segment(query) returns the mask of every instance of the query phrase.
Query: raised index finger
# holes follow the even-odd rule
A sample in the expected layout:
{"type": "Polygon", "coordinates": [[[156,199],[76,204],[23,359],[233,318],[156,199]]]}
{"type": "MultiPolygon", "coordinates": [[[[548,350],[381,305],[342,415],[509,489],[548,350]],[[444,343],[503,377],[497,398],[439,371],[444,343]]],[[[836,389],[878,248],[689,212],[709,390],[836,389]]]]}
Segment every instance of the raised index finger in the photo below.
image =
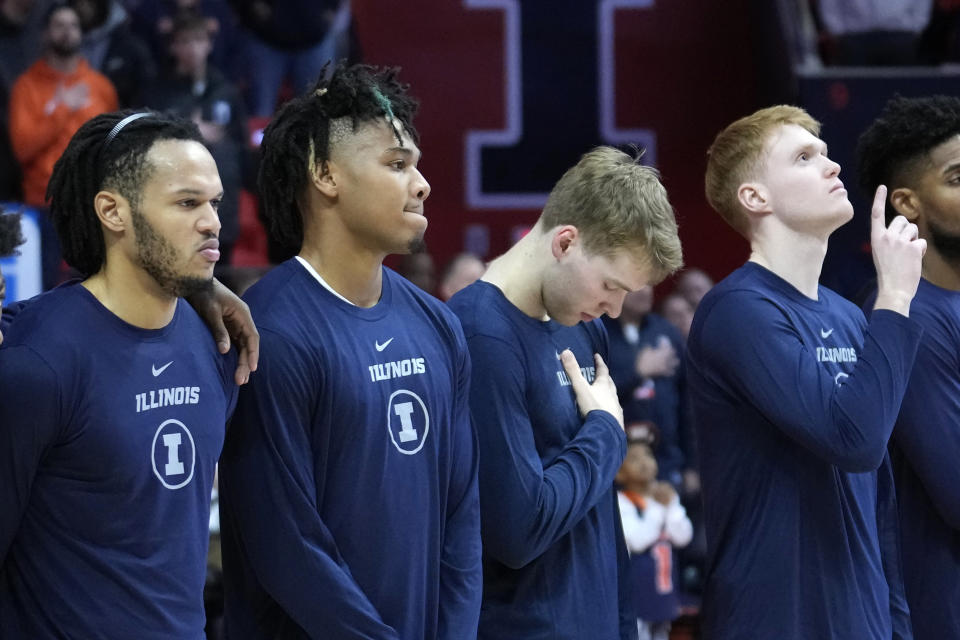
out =
{"type": "Polygon", "coordinates": [[[887,187],[884,185],[879,185],[875,193],[871,211],[871,235],[875,237],[882,233],[886,228],[885,221],[885,209],[887,193],[887,187]]]}

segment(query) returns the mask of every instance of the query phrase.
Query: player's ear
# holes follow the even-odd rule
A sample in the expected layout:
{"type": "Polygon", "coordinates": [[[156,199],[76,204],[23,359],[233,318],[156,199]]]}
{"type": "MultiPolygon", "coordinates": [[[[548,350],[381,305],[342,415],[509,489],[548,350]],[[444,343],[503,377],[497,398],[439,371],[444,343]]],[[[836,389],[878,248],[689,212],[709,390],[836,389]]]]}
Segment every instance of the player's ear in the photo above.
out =
{"type": "Polygon", "coordinates": [[[112,191],[102,190],[94,196],[94,207],[97,217],[105,228],[118,234],[128,229],[130,222],[130,209],[129,202],[122,196],[112,191]]]}
{"type": "Polygon", "coordinates": [[[555,259],[559,259],[566,254],[580,242],[579,231],[574,225],[563,225],[555,228],[552,232],[551,249],[555,259]]]}
{"type": "Polygon", "coordinates": [[[738,201],[745,211],[749,214],[766,214],[772,211],[769,192],[765,186],[761,183],[755,182],[748,182],[740,185],[737,194],[738,201]]]}
{"type": "Polygon", "coordinates": [[[325,160],[312,163],[310,172],[311,182],[318,191],[329,198],[335,198],[338,194],[338,186],[337,182],[338,172],[335,163],[331,160],[325,160]]]}
{"type": "Polygon", "coordinates": [[[922,204],[917,196],[916,192],[909,188],[905,187],[900,187],[892,191],[889,196],[890,203],[899,215],[903,215],[908,220],[915,223],[922,210],[922,204]]]}

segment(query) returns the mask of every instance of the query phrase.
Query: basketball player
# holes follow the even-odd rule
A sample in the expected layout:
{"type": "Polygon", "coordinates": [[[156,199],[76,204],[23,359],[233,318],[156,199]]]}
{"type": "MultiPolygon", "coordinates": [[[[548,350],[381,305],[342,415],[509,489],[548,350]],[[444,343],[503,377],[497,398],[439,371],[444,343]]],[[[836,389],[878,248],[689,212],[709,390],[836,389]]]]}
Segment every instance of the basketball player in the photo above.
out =
{"type": "Polygon", "coordinates": [[[830,160],[816,121],[800,108],[776,105],[732,123],[718,135],[709,151],[705,190],[711,206],[751,244],[750,260],[703,296],[688,339],[690,393],[698,432],[708,552],[703,610],[705,636],[719,640],[741,638],[880,640],[911,637],[900,572],[894,497],[886,447],[913,362],[922,329],[907,316],[917,285],[925,242],[917,238],[917,228],[901,217],[883,227],[883,187],[874,200],[871,237],[880,290],[869,325],[858,308],[818,283],[829,235],[854,215],[836,163],[830,160]]]}
{"type": "Polygon", "coordinates": [[[51,216],[60,237],[65,260],[85,277],[41,295],[20,310],[0,351],[0,578],[0,636],[7,638],[204,638],[203,586],[205,581],[211,487],[224,436],[224,424],[234,404],[233,357],[222,356],[205,325],[181,296],[210,289],[217,256],[219,222],[216,209],[223,192],[216,166],[193,123],[154,113],[119,112],[100,115],[80,127],[56,165],[49,186],[51,216]]]}
{"type": "Polygon", "coordinates": [[[882,182],[890,187],[885,211],[889,220],[899,214],[918,226],[919,237],[928,241],[920,283],[910,309],[911,317],[925,329],[890,444],[899,506],[905,588],[916,640],[960,638],[960,465],[960,324],[960,98],[936,96],[921,98],[895,98],[888,102],[880,116],[860,138],[859,170],[862,186],[872,191],[882,182]]]}
{"type": "Polygon", "coordinates": [[[637,624],[626,592],[628,561],[613,481],[627,451],[622,412],[606,363],[608,344],[600,315],[618,316],[626,293],[659,281],[681,266],[681,250],[673,211],[656,172],[616,149],[601,147],[589,152],[555,184],[537,224],[512,249],[492,262],[481,280],[460,291],[448,302],[463,322],[474,368],[470,405],[480,447],[480,482],[484,559],[484,593],[479,638],[557,638],[606,640],[637,637],[637,624]]]}
{"type": "Polygon", "coordinates": [[[227,634],[239,638],[293,638],[463,639],[475,637],[481,594],[480,547],[475,441],[468,414],[469,355],[459,323],[447,307],[381,264],[387,254],[407,254],[420,246],[427,224],[423,207],[431,188],[417,167],[420,155],[412,120],[416,105],[393,71],[359,66],[337,66],[329,80],[283,106],[264,133],[260,183],[271,235],[296,255],[273,270],[244,294],[259,324],[264,355],[259,371],[242,393],[221,464],[221,505],[227,634]]]}

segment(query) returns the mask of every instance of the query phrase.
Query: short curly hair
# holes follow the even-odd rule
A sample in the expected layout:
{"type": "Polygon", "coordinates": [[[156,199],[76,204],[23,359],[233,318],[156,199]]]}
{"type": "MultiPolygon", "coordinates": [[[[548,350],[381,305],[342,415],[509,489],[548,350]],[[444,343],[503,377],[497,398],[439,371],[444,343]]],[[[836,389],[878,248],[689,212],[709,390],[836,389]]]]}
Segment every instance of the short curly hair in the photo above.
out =
{"type": "MultiPolygon", "coordinates": [[[[960,134],[960,98],[939,95],[917,98],[908,98],[898,95],[888,101],[879,116],[859,138],[857,153],[859,185],[866,195],[870,198],[880,184],[886,185],[889,193],[898,188],[908,185],[912,176],[927,158],[932,150],[949,139],[960,134]]],[[[888,223],[898,214],[888,198],[885,214],[888,223]]]]}

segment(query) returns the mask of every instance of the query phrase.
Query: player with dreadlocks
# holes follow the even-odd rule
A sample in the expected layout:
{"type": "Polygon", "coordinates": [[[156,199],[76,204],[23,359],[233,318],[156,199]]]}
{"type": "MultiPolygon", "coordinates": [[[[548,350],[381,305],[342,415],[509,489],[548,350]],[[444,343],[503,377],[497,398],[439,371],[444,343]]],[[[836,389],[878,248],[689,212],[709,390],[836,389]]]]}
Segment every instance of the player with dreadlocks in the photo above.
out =
{"type": "Polygon", "coordinates": [[[885,211],[888,222],[899,214],[918,226],[919,237],[928,241],[919,286],[910,308],[910,316],[925,329],[890,444],[899,508],[905,589],[916,640],[960,637],[960,469],[956,462],[960,454],[960,99],[949,95],[918,98],[893,97],[859,141],[860,185],[870,193],[881,183],[890,187],[885,211]]]}
{"type": "Polygon", "coordinates": [[[340,65],[311,92],[284,105],[264,133],[260,183],[270,233],[295,256],[274,269],[244,295],[258,323],[265,356],[256,375],[242,393],[221,462],[221,514],[227,634],[244,638],[475,638],[481,596],[481,575],[476,450],[468,412],[469,356],[459,322],[445,306],[382,265],[385,255],[408,253],[421,243],[427,224],[423,207],[431,188],[417,167],[420,155],[412,120],[416,105],[392,69],[340,65]]]}
{"type": "Polygon", "coordinates": [[[17,313],[0,352],[0,597],[0,637],[167,638],[204,639],[203,587],[205,580],[210,496],[215,467],[238,390],[232,378],[234,356],[221,354],[201,318],[180,296],[212,288],[219,224],[216,209],[223,192],[216,166],[193,122],[150,112],[122,112],[97,115],[76,132],[54,169],[49,185],[50,210],[67,262],[83,275],[83,281],[65,284],[33,299],[17,313]]]}

